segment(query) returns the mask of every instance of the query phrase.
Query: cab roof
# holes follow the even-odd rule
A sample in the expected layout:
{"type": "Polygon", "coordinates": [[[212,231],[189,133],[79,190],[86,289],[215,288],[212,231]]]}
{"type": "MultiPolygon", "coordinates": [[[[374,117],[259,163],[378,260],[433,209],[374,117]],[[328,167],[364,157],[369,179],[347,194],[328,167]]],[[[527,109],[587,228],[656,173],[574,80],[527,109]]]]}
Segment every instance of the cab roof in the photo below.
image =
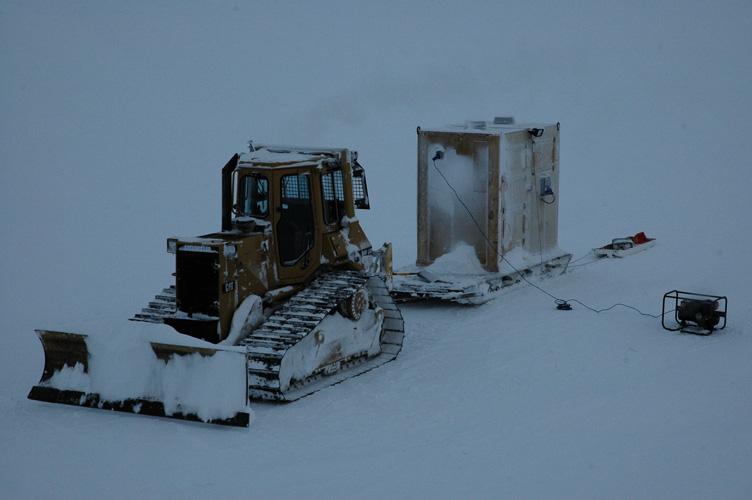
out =
{"type": "Polygon", "coordinates": [[[239,167],[245,166],[264,167],[289,167],[316,166],[327,160],[333,159],[337,160],[348,150],[340,148],[309,148],[278,146],[255,146],[251,145],[251,152],[241,153],[238,163],[239,167]]]}

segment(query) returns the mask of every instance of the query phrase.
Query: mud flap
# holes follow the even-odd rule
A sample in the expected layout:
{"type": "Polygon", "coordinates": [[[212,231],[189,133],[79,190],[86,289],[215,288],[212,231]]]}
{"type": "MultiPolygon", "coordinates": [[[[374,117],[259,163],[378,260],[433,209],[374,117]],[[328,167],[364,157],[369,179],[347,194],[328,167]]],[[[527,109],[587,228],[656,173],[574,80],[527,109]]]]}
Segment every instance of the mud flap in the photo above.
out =
{"type": "MultiPolygon", "coordinates": [[[[92,374],[91,369],[92,360],[88,347],[86,335],[42,330],[37,330],[45,355],[45,368],[39,383],[31,389],[28,398],[33,400],[92,408],[232,426],[249,427],[250,415],[248,411],[238,410],[228,415],[226,411],[219,416],[210,416],[205,409],[195,410],[195,405],[182,405],[173,401],[169,404],[152,395],[119,398],[105,397],[95,390],[86,390],[86,383],[92,374]]],[[[202,358],[212,357],[224,350],[191,346],[150,343],[157,373],[161,364],[164,368],[177,357],[187,360],[196,355],[202,358]]],[[[229,386],[244,387],[245,380],[226,380],[229,386]]],[[[243,355],[233,351],[233,355],[243,355]]]]}

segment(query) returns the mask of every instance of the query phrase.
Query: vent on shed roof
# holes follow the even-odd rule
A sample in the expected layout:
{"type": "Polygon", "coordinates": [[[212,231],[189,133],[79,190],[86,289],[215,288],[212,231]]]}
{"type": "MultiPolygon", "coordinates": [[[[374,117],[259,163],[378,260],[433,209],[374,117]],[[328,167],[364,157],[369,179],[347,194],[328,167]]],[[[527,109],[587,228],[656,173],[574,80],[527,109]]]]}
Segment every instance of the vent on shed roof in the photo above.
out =
{"type": "Polygon", "coordinates": [[[510,116],[497,116],[496,118],[495,116],[493,123],[497,125],[507,125],[514,124],[515,122],[514,117],[510,116]]]}
{"type": "Polygon", "coordinates": [[[480,130],[484,130],[488,127],[485,121],[478,121],[468,120],[466,123],[466,128],[471,128],[480,130]]]}

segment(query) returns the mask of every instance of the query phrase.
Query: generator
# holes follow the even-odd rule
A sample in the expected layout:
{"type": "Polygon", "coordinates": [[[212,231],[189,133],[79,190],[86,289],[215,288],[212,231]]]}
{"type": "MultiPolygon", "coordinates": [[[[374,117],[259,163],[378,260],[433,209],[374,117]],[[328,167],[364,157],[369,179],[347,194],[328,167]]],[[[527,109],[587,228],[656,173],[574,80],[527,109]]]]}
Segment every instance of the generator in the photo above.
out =
{"type": "Polygon", "coordinates": [[[679,291],[673,290],[665,294],[663,298],[662,321],[663,328],[670,331],[679,331],[699,335],[709,335],[715,330],[722,330],[726,327],[727,304],[727,297],[679,291]],[[673,305],[673,322],[666,324],[666,318],[672,311],[666,311],[668,305],[673,305]]]}

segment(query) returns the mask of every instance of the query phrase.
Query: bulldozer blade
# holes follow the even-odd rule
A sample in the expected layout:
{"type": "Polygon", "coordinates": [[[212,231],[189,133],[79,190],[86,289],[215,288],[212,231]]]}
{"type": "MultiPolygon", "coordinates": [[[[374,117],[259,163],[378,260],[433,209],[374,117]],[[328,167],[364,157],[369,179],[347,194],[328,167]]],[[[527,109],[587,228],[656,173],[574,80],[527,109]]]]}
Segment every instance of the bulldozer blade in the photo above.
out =
{"type": "Polygon", "coordinates": [[[241,427],[248,427],[250,420],[249,412],[237,412],[233,417],[205,420],[201,419],[196,413],[188,412],[179,412],[168,414],[162,402],[146,399],[134,398],[112,401],[102,399],[98,394],[71,390],[63,390],[50,387],[34,386],[28,395],[28,399],[46,402],[99,409],[184,420],[205,423],[241,427]]]}
{"type": "Polygon", "coordinates": [[[198,354],[205,357],[213,356],[215,354],[220,351],[217,349],[181,345],[167,344],[151,342],[151,348],[159,359],[165,362],[167,362],[175,356],[187,356],[193,354],[198,354]]]}
{"type": "MultiPolygon", "coordinates": [[[[95,392],[84,392],[77,387],[55,382],[53,376],[66,368],[79,375],[89,374],[90,356],[85,335],[43,330],[36,330],[44,349],[45,361],[44,371],[39,383],[32,388],[28,395],[28,399],[53,403],[153,416],[239,427],[249,427],[250,415],[248,411],[236,411],[232,415],[213,418],[202,418],[197,412],[186,409],[178,405],[168,410],[163,401],[150,397],[131,397],[119,399],[108,399],[95,392]]],[[[213,356],[220,350],[191,346],[150,343],[151,349],[158,360],[166,365],[176,356],[189,356],[197,354],[203,357],[213,356]]],[[[244,380],[237,385],[243,385],[244,380]]]]}
{"type": "Polygon", "coordinates": [[[83,372],[88,372],[88,352],[84,335],[67,333],[54,331],[36,330],[44,349],[45,357],[45,362],[44,371],[40,382],[46,381],[50,379],[56,371],[59,371],[66,366],[73,368],[80,363],[83,367],[83,372]]]}

